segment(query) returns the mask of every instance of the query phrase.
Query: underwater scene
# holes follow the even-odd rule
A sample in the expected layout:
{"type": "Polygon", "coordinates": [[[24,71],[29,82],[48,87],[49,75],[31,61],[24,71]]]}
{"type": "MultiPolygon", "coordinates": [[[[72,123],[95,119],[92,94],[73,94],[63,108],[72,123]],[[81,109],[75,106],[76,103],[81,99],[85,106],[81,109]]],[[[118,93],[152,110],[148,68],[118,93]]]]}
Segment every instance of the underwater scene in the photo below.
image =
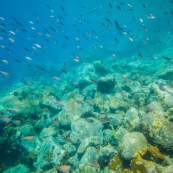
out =
{"type": "Polygon", "coordinates": [[[0,0],[0,173],[173,173],[173,0],[77,0],[0,0]]]}

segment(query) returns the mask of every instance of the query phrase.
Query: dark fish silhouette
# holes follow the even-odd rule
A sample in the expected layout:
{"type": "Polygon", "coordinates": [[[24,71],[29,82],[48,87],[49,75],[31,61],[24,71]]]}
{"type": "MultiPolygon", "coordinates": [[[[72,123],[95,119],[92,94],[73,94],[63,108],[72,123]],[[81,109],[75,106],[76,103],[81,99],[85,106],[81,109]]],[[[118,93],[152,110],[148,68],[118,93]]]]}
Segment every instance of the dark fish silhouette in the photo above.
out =
{"type": "Polygon", "coordinates": [[[60,6],[61,10],[65,11],[64,7],[62,6],[60,6]]]}
{"type": "Polygon", "coordinates": [[[1,31],[7,34],[7,31],[6,31],[2,29],[1,30],[1,31]]]}
{"type": "Polygon", "coordinates": [[[21,29],[23,32],[27,32],[27,30],[23,28],[21,29]]]}
{"type": "Polygon", "coordinates": [[[60,71],[66,74],[67,72],[68,71],[64,69],[60,69],[60,71]]]}
{"type": "Polygon", "coordinates": [[[110,21],[107,17],[106,20],[106,21],[110,23],[110,21]]]}
{"type": "Polygon", "coordinates": [[[70,39],[65,35],[64,34],[64,39],[65,37],[68,41],[70,39]]]}
{"type": "Polygon", "coordinates": [[[112,8],[112,6],[110,2],[109,3],[110,8],[112,8]]]}
{"type": "Polygon", "coordinates": [[[23,24],[16,19],[17,18],[13,17],[12,17],[14,21],[15,19],[16,24],[20,26],[21,27],[23,27],[23,24]]]}
{"type": "Polygon", "coordinates": [[[167,56],[163,56],[164,59],[171,61],[172,59],[171,58],[167,56]]]}
{"type": "Polygon", "coordinates": [[[50,29],[55,32],[56,32],[56,29],[50,26],[50,29]]]}
{"type": "Polygon", "coordinates": [[[121,10],[121,7],[120,6],[116,6],[118,10],[122,11],[121,10]]]}
{"type": "Polygon", "coordinates": [[[41,71],[45,71],[45,69],[43,67],[36,65],[36,68],[41,71]]]}
{"type": "Polygon", "coordinates": [[[115,20],[115,25],[118,30],[122,30],[122,27],[121,29],[120,24],[116,21],[115,20]]]}
{"type": "Polygon", "coordinates": [[[47,6],[47,8],[51,10],[50,5],[49,4],[45,5],[47,6]]]}
{"type": "Polygon", "coordinates": [[[24,47],[24,51],[25,50],[28,52],[30,52],[30,50],[24,47]]]}
{"type": "Polygon", "coordinates": [[[19,63],[22,62],[17,59],[14,59],[14,61],[17,61],[15,62],[19,63]]]}

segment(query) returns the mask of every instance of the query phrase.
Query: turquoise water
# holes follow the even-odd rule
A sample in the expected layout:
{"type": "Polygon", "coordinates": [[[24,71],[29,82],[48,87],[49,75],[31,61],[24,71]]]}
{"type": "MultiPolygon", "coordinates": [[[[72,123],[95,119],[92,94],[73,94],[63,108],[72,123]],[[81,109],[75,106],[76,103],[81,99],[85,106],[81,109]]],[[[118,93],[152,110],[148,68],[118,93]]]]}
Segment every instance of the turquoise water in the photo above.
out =
{"type": "Polygon", "coordinates": [[[82,172],[118,172],[133,171],[149,172],[151,168],[143,165],[152,164],[155,172],[171,172],[173,168],[172,150],[173,144],[172,128],[173,116],[173,20],[173,0],[160,1],[156,0],[150,1],[139,0],[115,1],[96,0],[91,1],[31,0],[0,0],[0,132],[1,136],[0,145],[0,169],[2,173],[12,167],[12,172],[82,172]],[[134,139],[136,151],[127,146],[125,134],[133,135],[128,138],[134,139]],[[144,163],[138,168],[137,159],[144,163]],[[113,167],[111,163],[113,159],[117,159],[113,167]],[[154,152],[158,153],[164,157],[155,156],[154,152]],[[138,140],[146,142],[145,147],[138,140]],[[134,138],[133,133],[138,133],[134,138]],[[139,154],[141,150],[146,152],[139,154]],[[108,155],[104,154],[104,149],[108,155]]]}
{"type": "Polygon", "coordinates": [[[1,63],[1,69],[10,73],[14,77],[9,79],[2,75],[1,84],[2,90],[15,82],[23,78],[27,78],[31,72],[31,68],[28,68],[24,63],[30,63],[36,75],[40,76],[39,71],[35,67],[36,63],[46,69],[47,73],[57,73],[56,69],[62,67],[64,62],[68,62],[70,67],[73,60],[74,53],[81,57],[81,61],[85,61],[85,56],[91,56],[91,61],[95,58],[103,58],[112,54],[113,53],[118,54],[118,53],[128,59],[127,54],[132,56],[138,52],[141,52],[145,57],[146,60],[152,56],[156,49],[160,51],[167,46],[171,46],[172,22],[172,5],[171,1],[161,2],[142,2],[118,2],[110,1],[112,8],[109,7],[109,2],[101,1],[94,1],[91,3],[86,3],[85,1],[79,2],[38,1],[34,2],[20,1],[1,1],[1,15],[5,20],[1,20],[1,29],[5,30],[7,33],[1,32],[1,36],[3,39],[0,44],[7,49],[1,48],[1,58],[9,61],[8,65],[1,63]],[[34,51],[32,47],[35,43],[41,45],[43,49],[34,51]],[[127,36],[125,33],[121,35],[115,25],[116,20],[120,26],[120,32],[128,32],[127,36]],[[151,19],[147,18],[147,14],[152,14],[157,18],[151,19]],[[103,45],[104,49],[93,49],[94,46],[99,47],[99,45],[103,45]],[[28,56],[33,59],[31,62],[26,60],[24,56],[28,56]],[[134,37],[135,42],[130,42],[128,37],[134,37]],[[10,34],[9,31],[13,31],[17,34],[15,35],[10,34]],[[65,39],[63,35],[69,36],[69,40],[65,39]],[[64,11],[59,7],[64,5],[65,11],[64,11]],[[8,38],[14,38],[14,44],[8,38]],[[82,50],[81,52],[76,46],[80,46],[82,50]],[[15,59],[21,60],[21,63],[16,62],[15,59]],[[128,3],[132,5],[132,9],[127,5],[128,3]],[[147,5],[146,9],[142,4],[146,3],[147,5]],[[80,39],[79,43],[75,39],[76,37],[80,39]],[[30,20],[35,24],[29,24],[30,20]],[[147,46],[143,42],[143,40],[147,42],[147,46]],[[85,39],[84,35],[90,37],[85,39]],[[27,51],[23,48],[27,48],[30,52],[27,51]],[[139,22],[141,18],[144,22],[139,22]],[[149,31],[145,32],[145,27],[149,31]],[[43,34],[40,37],[38,33],[43,34]],[[50,5],[50,9],[46,7],[50,5]],[[106,18],[110,20],[109,23],[106,18]],[[17,21],[23,25],[18,24],[17,21]],[[116,7],[117,5],[121,10],[116,7]],[[31,29],[32,26],[35,30],[31,29]],[[22,31],[23,28],[26,32],[22,31]]]}

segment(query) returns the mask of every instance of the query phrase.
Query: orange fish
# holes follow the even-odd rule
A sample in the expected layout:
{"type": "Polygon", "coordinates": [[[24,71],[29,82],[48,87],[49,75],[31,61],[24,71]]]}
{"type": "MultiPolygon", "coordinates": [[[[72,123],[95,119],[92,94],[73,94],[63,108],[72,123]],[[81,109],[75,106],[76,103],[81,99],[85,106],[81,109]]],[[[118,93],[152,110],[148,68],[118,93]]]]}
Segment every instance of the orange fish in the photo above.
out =
{"type": "Polygon", "coordinates": [[[50,100],[54,103],[56,103],[60,105],[60,106],[64,106],[63,102],[57,100],[53,98],[51,99],[50,100]]]}
{"type": "Polygon", "coordinates": [[[100,169],[100,166],[98,162],[92,162],[94,163],[90,164],[98,170],[100,169]]]}
{"type": "Polygon", "coordinates": [[[3,122],[7,123],[11,121],[11,118],[7,117],[0,117],[0,121],[3,122]]]}
{"type": "Polygon", "coordinates": [[[57,102],[55,102],[61,106],[64,106],[63,102],[57,100],[57,102]]]}
{"type": "Polygon", "coordinates": [[[80,84],[77,82],[72,82],[72,84],[77,86],[78,85],[80,84]]]}
{"type": "Polygon", "coordinates": [[[58,170],[62,172],[63,173],[68,173],[70,169],[70,166],[66,165],[60,165],[62,166],[58,166],[58,170]]]}
{"type": "Polygon", "coordinates": [[[56,80],[59,81],[61,80],[61,78],[54,76],[56,77],[52,77],[56,80]]]}
{"type": "Polygon", "coordinates": [[[26,85],[32,85],[32,83],[28,81],[27,81],[22,82],[26,85]]]}
{"type": "Polygon", "coordinates": [[[3,71],[0,71],[2,74],[8,77],[10,77],[12,76],[8,73],[3,71]]]}
{"type": "Polygon", "coordinates": [[[124,78],[127,83],[131,81],[130,80],[127,76],[124,76],[124,78]]]}
{"type": "Polygon", "coordinates": [[[85,100],[88,104],[93,105],[94,105],[94,101],[92,100],[85,100]]]}
{"type": "Polygon", "coordinates": [[[34,140],[35,137],[33,136],[26,136],[21,139],[23,140],[34,140]]]}
{"type": "Polygon", "coordinates": [[[94,79],[90,79],[91,81],[92,82],[97,85],[98,83],[98,81],[94,79]]]}
{"type": "Polygon", "coordinates": [[[122,96],[127,97],[128,97],[128,94],[126,92],[122,91],[121,94],[122,96]]]}
{"type": "Polygon", "coordinates": [[[21,121],[19,120],[13,120],[12,123],[18,126],[19,125],[21,125],[21,121]]]}
{"type": "Polygon", "coordinates": [[[59,121],[55,120],[51,121],[56,125],[59,125],[60,124],[59,121]]]}

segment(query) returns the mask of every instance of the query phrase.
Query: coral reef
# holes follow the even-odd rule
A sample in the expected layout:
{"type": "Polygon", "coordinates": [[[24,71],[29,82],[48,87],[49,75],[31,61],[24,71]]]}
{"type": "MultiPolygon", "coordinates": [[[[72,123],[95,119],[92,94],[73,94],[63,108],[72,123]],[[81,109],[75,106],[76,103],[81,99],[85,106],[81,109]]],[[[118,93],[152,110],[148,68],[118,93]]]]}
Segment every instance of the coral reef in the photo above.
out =
{"type": "Polygon", "coordinates": [[[172,69],[157,72],[154,66],[149,74],[146,68],[151,68],[147,62],[124,62],[104,63],[98,61],[93,64],[85,63],[75,68],[75,75],[67,75],[60,81],[58,85],[43,84],[35,82],[32,86],[19,84],[14,87],[5,95],[1,96],[0,109],[0,121],[1,125],[0,130],[1,137],[0,142],[0,150],[2,153],[0,170],[7,173],[17,171],[22,172],[46,172],[48,173],[59,172],[66,168],[70,169],[66,172],[81,173],[89,173],[136,172],[148,173],[153,172],[171,172],[173,169],[172,149],[173,145],[173,89],[170,82],[172,69]],[[12,156],[16,161],[14,162],[8,162],[12,156]],[[151,77],[156,73],[155,79],[151,77]]]}

